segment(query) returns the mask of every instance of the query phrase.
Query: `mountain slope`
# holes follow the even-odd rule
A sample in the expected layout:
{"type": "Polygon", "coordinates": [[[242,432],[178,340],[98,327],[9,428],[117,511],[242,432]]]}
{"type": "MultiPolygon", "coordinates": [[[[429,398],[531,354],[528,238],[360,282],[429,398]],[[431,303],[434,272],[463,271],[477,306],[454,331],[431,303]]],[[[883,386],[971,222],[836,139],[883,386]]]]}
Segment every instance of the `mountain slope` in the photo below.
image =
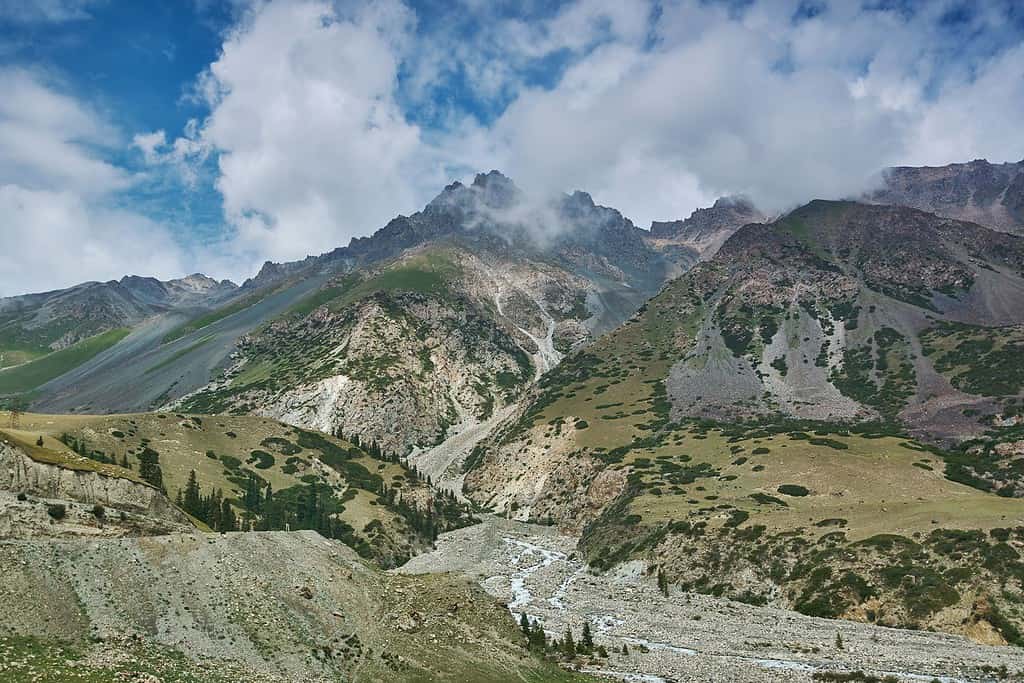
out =
{"type": "Polygon", "coordinates": [[[735,232],[745,225],[752,223],[763,223],[768,219],[747,199],[740,197],[721,197],[710,207],[697,209],[687,219],[652,223],[648,240],[652,245],[686,270],[697,261],[710,259],[735,232]]]}
{"type": "Polygon", "coordinates": [[[952,164],[940,167],[900,167],[888,169],[883,175],[883,187],[867,194],[866,200],[874,203],[900,205],[921,209],[941,216],[978,223],[997,230],[1024,235],[1024,161],[1015,163],[992,164],[982,159],[963,164],[952,164]]]}
{"type": "Polygon", "coordinates": [[[404,454],[414,447],[431,447],[443,441],[450,431],[456,432],[488,420],[514,402],[539,373],[552,367],[564,352],[591,336],[588,326],[595,317],[586,304],[594,294],[593,284],[550,263],[452,243],[415,250],[377,270],[356,272],[339,278],[283,318],[244,340],[235,362],[219,381],[183,400],[184,409],[211,412],[256,412],[330,432],[356,435],[379,444],[387,452],[404,454]]]}
{"type": "MultiPolygon", "coordinates": [[[[1014,480],[1010,451],[972,469],[968,457],[934,451],[907,438],[905,428],[933,440],[979,435],[1018,409],[1020,357],[1006,327],[1024,321],[1024,239],[910,209],[818,200],[771,224],[746,226],[730,238],[714,258],[670,283],[625,325],[565,360],[542,379],[526,406],[481,443],[467,463],[466,496],[523,520],[550,521],[582,532],[581,548],[595,567],[605,569],[640,558],[686,588],[828,616],[899,625],[917,624],[1000,641],[1018,639],[1024,613],[999,591],[1020,591],[1022,541],[1013,529],[1024,526],[1024,502],[987,493],[1014,480]],[[934,586],[926,596],[910,589],[913,584],[934,586]],[[907,572],[917,577],[912,585],[899,582],[907,572]],[[879,572],[887,564],[903,572],[879,572]]],[[[977,448],[995,454],[994,443],[977,448]]]]}
{"type": "MultiPolygon", "coordinates": [[[[303,397],[263,391],[240,403],[195,398],[215,393],[246,357],[263,353],[255,347],[304,349],[322,360],[333,342],[346,337],[357,317],[364,332],[400,309],[419,306],[413,317],[440,317],[432,323],[437,333],[463,320],[467,302],[472,302],[472,317],[481,325],[463,330],[462,350],[450,357],[452,376],[480,377],[476,368],[459,372],[462,362],[489,364],[488,351],[470,359],[465,354],[478,333],[492,339],[500,372],[515,372],[520,379],[556,362],[562,352],[618,325],[656,291],[675,267],[645,242],[645,233],[612,209],[596,206],[584,192],[537,202],[523,195],[510,180],[495,171],[477,176],[471,185],[453,183],[417,214],[398,217],[370,237],[355,239],[348,247],[290,264],[268,264],[228,299],[187,316],[178,310],[148,318],[119,343],[38,388],[34,405],[41,410],[98,412],[150,410],[185,398],[194,407],[253,411],[331,430],[343,427],[350,434],[354,417],[330,417],[333,403],[320,397],[321,387],[309,395],[306,379],[326,380],[332,376],[320,360],[308,365],[293,357],[292,371],[279,379],[280,389],[298,391],[303,397]],[[422,267],[401,265],[406,259],[429,259],[432,249],[443,262],[451,249],[465,277],[441,276],[432,290],[417,279],[422,267]],[[390,310],[363,306],[361,312],[341,315],[341,309],[382,296],[391,297],[390,310]],[[300,323],[308,341],[287,339],[289,327],[300,323]],[[322,304],[330,304],[332,317],[317,321],[322,304]],[[535,355],[534,369],[526,370],[521,354],[535,355]]],[[[415,402],[424,414],[418,425],[409,424],[416,436],[385,440],[380,425],[370,428],[373,440],[397,449],[436,443],[448,425],[488,412],[470,402],[468,385],[453,390],[462,396],[447,395],[447,387],[420,387],[410,393],[408,382],[392,400],[415,402]]],[[[361,337],[370,356],[376,343],[386,343],[407,360],[424,354],[423,340],[403,335],[361,337]]],[[[342,395],[332,402],[357,405],[344,411],[350,416],[364,414],[362,388],[349,400],[342,395]]],[[[511,397],[473,390],[498,407],[511,397]]]]}
{"type": "Polygon", "coordinates": [[[0,396],[29,392],[78,367],[122,341],[134,327],[155,316],[192,310],[216,305],[232,296],[238,288],[228,281],[218,282],[198,273],[181,279],[162,282],[156,279],[127,276],[118,281],[85,283],[65,290],[0,299],[0,396]]]}
{"type": "Polygon", "coordinates": [[[307,531],[162,536],[155,538],[104,540],[37,540],[0,543],[0,569],[5,577],[0,594],[9,613],[0,632],[0,678],[12,681],[51,681],[82,680],[106,683],[129,680],[310,682],[345,681],[531,681],[537,683],[566,683],[589,680],[532,657],[506,609],[468,581],[446,575],[412,577],[383,573],[366,564],[344,545],[307,531]]]}
{"type": "Polygon", "coordinates": [[[71,288],[38,294],[31,294],[0,299],[0,368],[66,348],[88,337],[119,327],[129,327],[154,314],[174,308],[210,304],[227,298],[237,287],[228,281],[217,282],[199,273],[185,278],[163,282],[152,278],[126,276],[119,281],[85,283],[71,288]]]}
{"type": "Polygon", "coordinates": [[[386,567],[396,566],[430,545],[437,533],[474,522],[464,509],[446,497],[434,494],[420,477],[400,462],[380,457],[376,450],[263,418],[156,413],[105,416],[25,414],[16,428],[0,432],[25,459],[11,471],[26,471],[11,478],[0,478],[0,516],[15,520],[6,526],[16,531],[25,520],[46,519],[44,501],[65,499],[71,510],[89,511],[94,503],[112,508],[107,516],[86,515],[74,525],[58,520],[43,535],[121,535],[115,511],[132,512],[132,524],[139,515],[153,517],[167,531],[177,531],[185,510],[199,526],[221,531],[240,529],[314,529],[328,537],[341,539],[361,555],[386,567]],[[169,497],[161,507],[142,494],[155,489],[158,498],[169,497]],[[96,481],[84,484],[79,472],[99,475],[96,481]],[[118,490],[140,485],[146,490],[120,494],[118,490]],[[18,493],[30,495],[27,501],[14,499],[18,493]]]}
{"type": "Polygon", "coordinates": [[[568,352],[621,322],[657,289],[673,267],[644,241],[644,233],[611,209],[595,206],[588,196],[579,192],[536,206],[526,200],[509,180],[494,172],[479,176],[471,187],[453,183],[420,213],[396,219],[370,239],[359,240],[330,258],[347,266],[272,322],[242,338],[228,367],[208,385],[177,400],[182,409],[200,412],[257,413],[333,433],[357,435],[392,454],[410,454],[434,477],[455,478],[457,467],[486,427],[506,414],[532,381],[568,352]]]}

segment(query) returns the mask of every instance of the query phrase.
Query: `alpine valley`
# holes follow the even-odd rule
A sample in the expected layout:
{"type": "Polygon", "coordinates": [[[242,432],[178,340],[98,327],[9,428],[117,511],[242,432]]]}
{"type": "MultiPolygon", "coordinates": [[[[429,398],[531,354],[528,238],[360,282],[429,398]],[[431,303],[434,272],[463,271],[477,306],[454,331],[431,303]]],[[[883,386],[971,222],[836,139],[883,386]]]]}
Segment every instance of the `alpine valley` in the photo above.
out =
{"type": "Polygon", "coordinates": [[[893,168],[863,196],[815,200],[771,216],[743,197],[723,197],[709,207],[643,228],[582,192],[537,200],[496,170],[446,187],[420,211],[327,253],[290,263],[269,263],[241,285],[197,274],[167,282],[136,276],[0,300],[0,393],[8,405],[0,432],[0,679],[16,681],[582,681],[603,678],[650,681],[989,681],[1024,677],[1024,231],[1024,165],[975,161],[938,168],[893,168]]]}

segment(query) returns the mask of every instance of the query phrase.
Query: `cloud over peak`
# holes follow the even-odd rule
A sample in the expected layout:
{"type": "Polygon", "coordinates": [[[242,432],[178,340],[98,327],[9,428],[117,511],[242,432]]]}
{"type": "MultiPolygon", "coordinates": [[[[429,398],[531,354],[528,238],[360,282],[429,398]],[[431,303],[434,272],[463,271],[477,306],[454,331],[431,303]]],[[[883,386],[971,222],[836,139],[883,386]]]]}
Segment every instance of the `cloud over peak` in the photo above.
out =
{"type": "MultiPolygon", "coordinates": [[[[1024,158],[1018,118],[1024,107],[1024,17],[1013,0],[908,2],[767,0],[709,2],[705,0],[567,0],[555,3],[406,0],[233,0],[215,57],[172,96],[200,109],[179,130],[162,123],[124,133],[32,68],[4,68],[0,77],[16,96],[0,104],[0,180],[18,188],[23,199],[45,191],[62,194],[91,216],[114,209],[139,218],[140,233],[151,234],[190,270],[213,267],[218,275],[244,279],[266,259],[281,261],[327,251],[420,208],[453,178],[469,182],[478,169],[500,168],[532,197],[583,189],[640,225],[683,217],[723,195],[743,194],[766,211],[778,211],[816,197],[835,198],[859,193],[888,165],[942,164],[984,156],[994,162],[1024,158]],[[217,195],[220,231],[202,243],[186,224],[173,227],[133,203],[132,192],[141,185],[186,199],[196,192],[217,195]]],[[[87,13],[94,3],[53,0],[39,4],[51,18],[87,13]]],[[[14,16],[0,0],[0,18],[14,16]]],[[[9,291],[13,276],[0,274],[9,291]]]]}

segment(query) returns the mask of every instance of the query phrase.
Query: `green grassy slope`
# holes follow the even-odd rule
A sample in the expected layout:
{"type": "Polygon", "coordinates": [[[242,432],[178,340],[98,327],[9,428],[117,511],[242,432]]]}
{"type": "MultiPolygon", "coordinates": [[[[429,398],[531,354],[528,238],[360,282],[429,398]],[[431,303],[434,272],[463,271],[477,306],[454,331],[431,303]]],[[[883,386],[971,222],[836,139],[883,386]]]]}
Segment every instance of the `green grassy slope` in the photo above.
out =
{"type": "Polygon", "coordinates": [[[200,497],[204,499],[217,491],[231,506],[240,526],[258,528],[314,528],[345,541],[363,555],[389,567],[398,564],[430,543],[437,532],[472,522],[457,503],[434,496],[416,474],[397,461],[380,459],[350,442],[260,418],[155,413],[111,416],[24,414],[18,430],[7,430],[34,459],[74,469],[86,469],[139,481],[145,461],[156,461],[164,490],[188,512],[217,529],[219,517],[212,518],[188,504],[189,479],[194,471],[200,497]],[[271,508],[265,501],[268,485],[275,503],[271,508]],[[310,519],[310,506],[317,505],[316,518],[310,519]],[[45,448],[33,446],[42,435],[45,448]]]}
{"type": "Polygon", "coordinates": [[[17,366],[0,371],[0,394],[14,394],[28,392],[69,371],[119,342],[131,331],[126,328],[118,328],[93,336],[66,348],[17,366]]]}

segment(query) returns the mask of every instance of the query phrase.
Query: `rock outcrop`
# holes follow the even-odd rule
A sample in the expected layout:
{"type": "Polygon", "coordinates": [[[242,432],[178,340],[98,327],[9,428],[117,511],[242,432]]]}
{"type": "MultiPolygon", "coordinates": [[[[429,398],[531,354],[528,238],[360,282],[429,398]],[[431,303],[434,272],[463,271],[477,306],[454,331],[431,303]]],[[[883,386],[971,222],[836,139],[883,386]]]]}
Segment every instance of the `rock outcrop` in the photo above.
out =
{"type": "Polygon", "coordinates": [[[0,537],[155,534],[188,531],[194,528],[188,517],[171,503],[163,493],[150,485],[125,478],[108,476],[94,471],[67,468],[37,461],[9,443],[0,442],[0,537]],[[54,513],[48,510],[55,505],[54,513]]]}

